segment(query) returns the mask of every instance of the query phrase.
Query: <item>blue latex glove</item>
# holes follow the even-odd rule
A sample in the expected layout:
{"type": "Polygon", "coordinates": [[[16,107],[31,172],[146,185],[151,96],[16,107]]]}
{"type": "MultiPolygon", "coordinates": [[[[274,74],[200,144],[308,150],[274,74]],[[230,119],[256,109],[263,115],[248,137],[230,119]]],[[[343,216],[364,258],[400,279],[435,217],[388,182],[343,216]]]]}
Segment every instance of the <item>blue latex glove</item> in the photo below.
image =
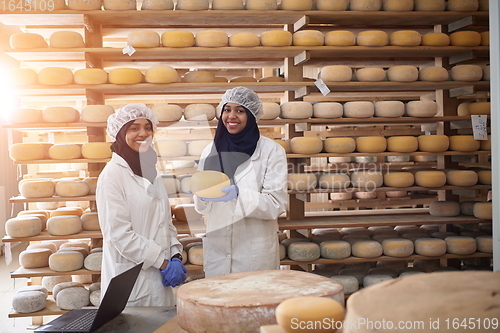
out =
{"type": "Polygon", "coordinates": [[[162,277],[162,282],[164,286],[170,286],[175,287],[179,285],[186,280],[186,274],[187,270],[182,263],[182,261],[177,258],[174,258],[169,261],[167,266],[164,270],[160,270],[162,277]]]}
{"type": "Polygon", "coordinates": [[[225,187],[221,189],[223,192],[227,192],[227,194],[221,197],[217,198],[209,198],[199,197],[200,199],[204,201],[221,202],[226,202],[238,197],[239,191],[239,189],[237,185],[230,185],[229,187],[225,187]]]}

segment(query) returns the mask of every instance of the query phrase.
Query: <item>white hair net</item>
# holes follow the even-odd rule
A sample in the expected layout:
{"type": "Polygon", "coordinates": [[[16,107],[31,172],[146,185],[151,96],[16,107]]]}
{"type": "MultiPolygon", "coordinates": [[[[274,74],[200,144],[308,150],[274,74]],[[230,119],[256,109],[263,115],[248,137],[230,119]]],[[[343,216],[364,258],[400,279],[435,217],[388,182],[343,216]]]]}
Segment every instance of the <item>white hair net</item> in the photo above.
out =
{"type": "Polygon", "coordinates": [[[153,126],[153,130],[156,130],[158,122],[157,117],[151,109],[144,104],[140,103],[135,104],[129,104],[122,107],[116,110],[114,114],[110,115],[107,120],[107,132],[110,137],[114,140],[116,140],[116,136],[120,130],[124,125],[130,121],[137,119],[144,118],[150,120],[153,126]]]}
{"type": "Polygon", "coordinates": [[[262,103],[258,95],[253,91],[243,86],[239,86],[228,90],[223,94],[221,102],[219,103],[219,107],[222,111],[223,106],[228,103],[235,103],[240,105],[248,109],[255,117],[258,121],[263,115],[263,110],[262,103]]]}

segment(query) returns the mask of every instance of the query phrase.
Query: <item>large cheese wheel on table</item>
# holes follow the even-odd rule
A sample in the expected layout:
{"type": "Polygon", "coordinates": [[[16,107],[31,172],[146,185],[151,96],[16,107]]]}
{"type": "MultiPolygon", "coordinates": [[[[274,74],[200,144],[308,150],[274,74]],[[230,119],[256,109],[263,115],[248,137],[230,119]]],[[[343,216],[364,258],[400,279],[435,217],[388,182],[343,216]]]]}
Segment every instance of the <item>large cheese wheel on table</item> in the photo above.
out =
{"type": "Polygon", "coordinates": [[[403,331],[414,332],[431,331],[431,322],[440,323],[440,332],[451,332],[456,331],[451,326],[447,329],[441,325],[451,318],[457,318],[458,323],[468,318],[475,318],[482,323],[498,318],[498,308],[500,304],[500,298],[490,296],[500,293],[500,272],[483,272],[464,271],[460,272],[444,272],[437,274],[417,274],[394,280],[386,281],[357,292],[349,297],[347,306],[349,310],[345,318],[346,322],[358,322],[362,319],[363,321],[393,323],[392,329],[387,325],[376,328],[367,326],[359,327],[343,327],[343,333],[381,333],[394,332],[394,328],[397,323],[421,323],[420,327],[414,326],[408,327],[403,331]],[[407,301],[411,298],[411,302],[407,301]]]}
{"type": "Polygon", "coordinates": [[[344,294],[342,285],[326,277],[304,272],[289,270],[268,270],[227,274],[209,278],[193,281],[180,287],[177,294],[177,314],[179,325],[185,330],[192,333],[202,332],[209,333],[258,332],[261,325],[276,324],[275,309],[283,300],[299,296],[317,296],[331,298],[344,305],[344,294]]]}

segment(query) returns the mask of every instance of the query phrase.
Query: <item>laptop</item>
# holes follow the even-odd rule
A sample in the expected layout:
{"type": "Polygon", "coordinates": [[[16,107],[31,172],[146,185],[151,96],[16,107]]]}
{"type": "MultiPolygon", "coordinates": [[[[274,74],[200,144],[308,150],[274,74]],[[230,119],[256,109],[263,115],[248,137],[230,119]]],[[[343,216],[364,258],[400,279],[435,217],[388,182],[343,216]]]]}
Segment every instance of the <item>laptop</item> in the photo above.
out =
{"type": "Polygon", "coordinates": [[[104,296],[98,308],[85,308],[72,310],[66,313],[46,324],[37,328],[34,332],[70,333],[86,333],[94,331],[121,313],[124,309],[134,286],[143,264],[141,263],[136,266],[112,278],[104,296]]]}

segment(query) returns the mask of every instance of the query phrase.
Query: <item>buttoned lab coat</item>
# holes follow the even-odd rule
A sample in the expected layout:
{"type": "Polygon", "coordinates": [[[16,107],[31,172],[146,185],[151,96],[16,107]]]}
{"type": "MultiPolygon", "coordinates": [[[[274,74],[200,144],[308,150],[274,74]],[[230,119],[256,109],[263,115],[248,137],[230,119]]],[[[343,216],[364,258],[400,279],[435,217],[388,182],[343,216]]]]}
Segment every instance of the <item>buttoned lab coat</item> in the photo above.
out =
{"type": "MultiPolygon", "coordinates": [[[[273,269],[279,269],[278,216],[285,211],[287,203],[287,164],[284,148],[269,138],[261,136],[259,140],[255,151],[251,158],[237,168],[234,178],[235,183],[239,189],[239,194],[237,198],[226,202],[214,202],[204,201],[194,196],[195,209],[200,213],[205,215],[206,235],[203,239],[203,247],[204,269],[206,277],[236,272],[273,269]]],[[[204,170],[204,158],[210,153],[213,143],[206,147],[202,153],[198,170],[204,170]]]]}
{"type": "Polygon", "coordinates": [[[96,194],[99,221],[103,235],[103,256],[101,276],[101,296],[105,293],[111,278],[142,262],[142,269],[138,277],[127,305],[132,306],[170,306],[175,304],[175,299],[171,287],[164,287],[159,269],[165,259],[170,260],[171,256],[182,251],[182,246],[177,239],[177,232],[172,223],[170,207],[166,190],[160,176],[156,178],[152,184],[146,179],[134,174],[126,161],[119,154],[113,153],[111,161],[105,167],[98,178],[96,194]]]}

